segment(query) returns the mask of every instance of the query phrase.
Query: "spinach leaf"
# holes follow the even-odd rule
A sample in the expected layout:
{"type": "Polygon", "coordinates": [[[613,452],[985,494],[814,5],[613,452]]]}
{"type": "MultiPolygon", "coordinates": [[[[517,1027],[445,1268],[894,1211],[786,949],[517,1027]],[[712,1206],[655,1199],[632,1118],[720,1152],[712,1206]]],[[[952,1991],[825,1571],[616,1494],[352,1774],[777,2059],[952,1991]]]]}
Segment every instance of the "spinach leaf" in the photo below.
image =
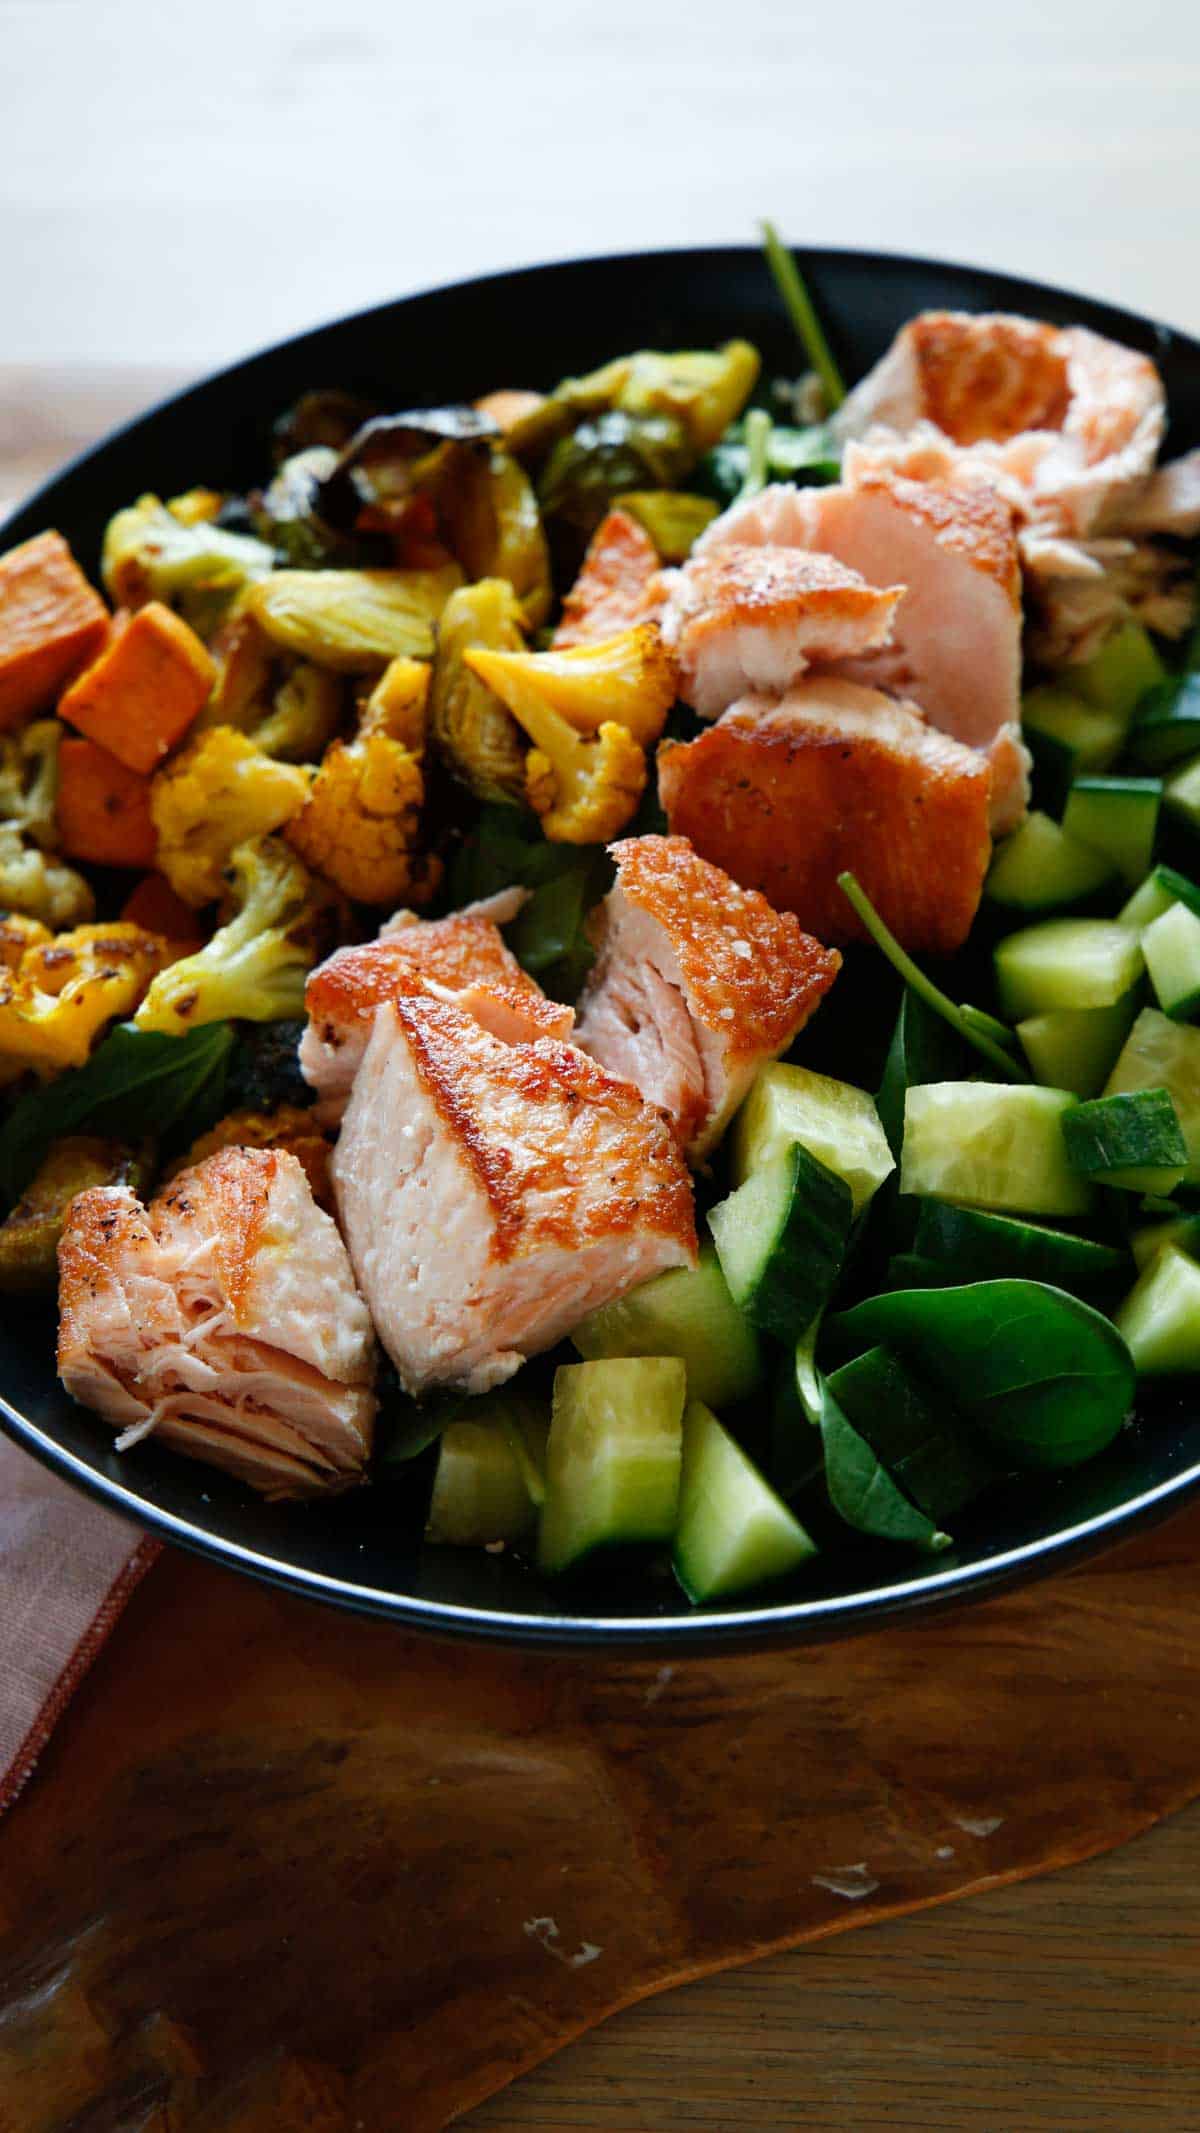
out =
{"type": "Polygon", "coordinates": [[[936,1521],[951,1517],[979,1495],[997,1478],[997,1467],[979,1438],[940,1395],[925,1386],[916,1373],[889,1350],[878,1346],[832,1374],[829,1382],[832,1396],[901,1489],[919,1509],[936,1521]]]}
{"type": "Polygon", "coordinates": [[[769,436],[764,436],[761,423],[753,424],[747,416],[732,424],[719,442],[700,463],[693,484],[725,505],[741,496],[756,493],[751,483],[782,481],[805,485],[821,485],[836,482],[840,475],[840,450],[827,424],[816,424],[801,428],[771,423],[769,436]]]}
{"type": "Polygon", "coordinates": [[[200,1026],[182,1037],[138,1030],[128,1023],[116,1026],[87,1063],[17,1100],[0,1130],[0,1191],[10,1203],[19,1197],[56,1138],[85,1129],[103,1135],[140,1139],[150,1133],[161,1140],[173,1134],[184,1143],[210,1127],[222,1113],[227,1067],[235,1035],[230,1023],[216,1022],[200,1026]]]}
{"type": "Polygon", "coordinates": [[[903,1136],[905,1097],[910,1087],[966,1077],[966,1049],[956,1034],[919,994],[906,987],[902,1000],[876,1101],[878,1112],[893,1155],[899,1163],[903,1136]]]}
{"type": "Polygon", "coordinates": [[[950,1288],[900,1291],[870,1298],[832,1321],[833,1339],[852,1354],[881,1343],[896,1349],[939,1387],[1000,1453],[1022,1467],[1053,1468],[1075,1465],[1096,1455],[1114,1439],[1134,1401],[1135,1371],[1128,1349],[1112,1325],[1094,1309],[1055,1287],[1020,1279],[1003,1279],[950,1288]]]}
{"type": "Polygon", "coordinates": [[[451,909],[514,885],[529,888],[530,898],[507,930],[508,941],[519,961],[551,997],[573,1002],[595,956],[586,929],[587,914],[612,883],[612,866],[602,846],[568,846],[547,841],[534,818],[513,807],[497,805],[482,807],[476,827],[464,841],[449,870],[447,892],[451,909]]]}
{"type": "Polygon", "coordinates": [[[820,1424],[824,1452],[826,1484],[833,1507],[847,1524],[873,1537],[916,1546],[928,1552],[940,1552],[952,1544],[949,1536],[897,1486],[869,1443],[847,1418],[828,1380],[824,1380],[820,1424]]]}
{"type": "Polygon", "coordinates": [[[874,943],[914,992],[1007,1080],[1026,1084],[1033,1078],[1015,1057],[1017,1039],[1007,1026],[985,1012],[968,1005],[956,1005],[911,959],[891,932],[851,871],[842,871],[837,883],[874,943]]]}

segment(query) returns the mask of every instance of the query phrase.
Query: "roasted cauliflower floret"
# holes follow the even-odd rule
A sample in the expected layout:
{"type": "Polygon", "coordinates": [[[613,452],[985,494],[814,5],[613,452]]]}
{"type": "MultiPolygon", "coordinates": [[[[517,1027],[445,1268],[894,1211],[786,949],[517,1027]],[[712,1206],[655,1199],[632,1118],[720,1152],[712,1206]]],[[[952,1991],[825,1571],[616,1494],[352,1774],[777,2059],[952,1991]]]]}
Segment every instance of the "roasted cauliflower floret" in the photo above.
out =
{"type": "Polygon", "coordinates": [[[273,548],[252,536],[233,532],[200,517],[190,518],[178,512],[187,499],[179,499],[171,510],[154,494],[147,494],[109,520],[103,543],[101,573],[106,588],[117,605],[135,610],[154,598],[175,607],[203,637],[218,625],[234,599],[248,586],[270,574],[275,561],[273,548]]]}
{"type": "Polygon", "coordinates": [[[342,722],[344,705],[342,684],[337,676],[308,662],[298,662],[275,689],[270,708],[260,722],[251,727],[249,736],[255,746],[268,755],[291,763],[316,762],[336,735],[342,722]]]}
{"type": "Polygon", "coordinates": [[[0,1058],[46,1075],[85,1064],[97,1033],[112,1019],[128,1016],[142,999],[153,977],[169,963],[174,950],[164,939],[131,923],[86,924],[27,948],[16,968],[0,976],[0,1058]]]}
{"type": "Polygon", "coordinates": [[[308,863],[354,901],[393,907],[427,902],[441,879],[440,864],[417,848],[426,789],[419,760],[383,730],[368,730],[349,743],[336,742],[326,751],[303,809],[286,830],[287,839],[308,863]]]}
{"type": "Polygon", "coordinates": [[[12,823],[0,823],[0,909],[36,918],[57,929],[90,921],[95,909],[93,891],[78,871],[26,843],[18,828],[12,823]]]}
{"type": "Polygon", "coordinates": [[[217,726],[204,731],[155,775],[151,796],[151,813],[157,838],[157,865],[179,897],[197,909],[221,895],[225,868],[235,847],[276,830],[299,812],[309,792],[309,771],[276,761],[233,726],[217,726]]]}
{"type": "Polygon", "coordinates": [[[524,650],[521,606],[511,585],[503,578],[490,578],[462,588],[447,603],[439,627],[431,697],[430,737],[452,774],[481,800],[499,803],[522,798],[525,785],[525,751],[518,725],[493,690],[474,669],[469,655],[478,648],[516,652],[524,650]]]}
{"type": "Polygon", "coordinates": [[[333,889],[315,880],[281,838],[268,837],[241,843],[232,854],[227,876],[233,913],[201,950],[174,963],[154,980],[134,1019],[137,1027],[178,1034],[213,1020],[238,1019],[262,1021],[303,1015],[305,979],[310,968],[329,950],[336,928],[339,904],[333,889]]]}
{"type": "Polygon", "coordinates": [[[0,822],[16,825],[32,842],[45,849],[54,847],[57,841],[55,814],[58,750],[62,729],[57,719],[42,719],[0,737],[0,822]]]}
{"type": "Polygon", "coordinates": [[[654,624],[644,624],[605,639],[568,649],[531,652],[468,653],[468,661],[529,731],[521,706],[536,699],[581,732],[596,733],[605,721],[623,725],[643,749],[658,740],[676,695],[675,665],[654,624]]]}
{"type": "Polygon", "coordinates": [[[548,703],[542,689],[530,685],[524,671],[528,656],[473,650],[464,655],[471,667],[501,696],[533,743],[525,762],[526,798],[541,818],[545,834],[552,841],[581,844],[607,841],[628,823],[637,807],[648,778],[645,752],[626,724],[604,719],[589,732],[582,732],[548,703]]]}
{"type": "Polygon", "coordinates": [[[391,662],[366,699],[359,730],[384,732],[418,758],[423,756],[429,736],[429,705],[431,673],[427,664],[411,658],[399,657],[391,662]]]}
{"type": "Polygon", "coordinates": [[[38,920],[15,912],[9,912],[0,919],[0,970],[8,972],[17,970],[27,950],[35,946],[49,943],[53,937],[51,930],[38,920]]]}

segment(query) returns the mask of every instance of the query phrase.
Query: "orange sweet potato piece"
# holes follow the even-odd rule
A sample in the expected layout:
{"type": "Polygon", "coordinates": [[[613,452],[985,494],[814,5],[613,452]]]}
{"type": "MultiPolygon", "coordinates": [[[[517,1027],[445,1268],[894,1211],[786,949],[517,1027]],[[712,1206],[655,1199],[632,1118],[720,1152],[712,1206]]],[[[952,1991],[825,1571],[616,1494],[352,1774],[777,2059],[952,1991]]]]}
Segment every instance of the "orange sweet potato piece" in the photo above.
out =
{"type": "Polygon", "coordinates": [[[156,858],[156,835],[150,813],[150,779],[132,770],[88,737],[65,735],[59,748],[59,779],[56,812],[63,854],[73,859],[124,867],[151,868],[156,858]]]}
{"type": "Polygon", "coordinates": [[[107,608],[76,563],[64,538],[57,531],[46,531],[0,557],[0,730],[10,728],[49,705],[60,689],[103,645],[110,625],[107,608]]]}
{"type": "Polygon", "coordinates": [[[165,938],[174,946],[191,951],[202,946],[204,938],[193,910],[179,898],[161,872],[146,874],[136,886],[122,907],[120,918],[165,938]]]}
{"type": "Polygon", "coordinates": [[[97,657],[81,672],[59,702],[59,717],[90,737],[134,772],[149,774],[180,739],[208,699],[216,673],[215,663],[194,630],[162,603],[150,602],[112,633],[97,657]]]}

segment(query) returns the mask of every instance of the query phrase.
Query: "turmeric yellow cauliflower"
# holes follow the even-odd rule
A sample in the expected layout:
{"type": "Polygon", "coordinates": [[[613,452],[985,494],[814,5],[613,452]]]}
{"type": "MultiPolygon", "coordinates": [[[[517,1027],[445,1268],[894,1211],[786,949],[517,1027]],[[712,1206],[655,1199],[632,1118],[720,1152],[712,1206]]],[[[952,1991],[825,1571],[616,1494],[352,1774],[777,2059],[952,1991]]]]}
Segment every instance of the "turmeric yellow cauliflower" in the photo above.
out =
{"type": "MultiPolygon", "coordinates": [[[[648,667],[643,656],[658,634],[651,629],[646,643],[611,656],[611,644],[582,648],[594,659],[567,665],[576,655],[499,652],[477,647],[464,651],[465,664],[499,697],[533,743],[524,765],[526,796],[550,841],[573,843],[604,842],[618,833],[633,817],[647,782],[648,768],[640,734],[651,740],[661,731],[670,699],[665,696],[664,673],[652,649],[648,667]],[[641,687],[614,686],[614,678],[637,668],[641,687]],[[616,717],[602,717],[605,700],[613,701],[616,717]]],[[[624,635],[638,640],[643,634],[635,630],[624,635]]]]}
{"type": "Polygon", "coordinates": [[[151,795],[151,813],[158,841],[157,864],[177,894],[196,909],[221,895],[224,872],[234,847],[283,827],[305,805],[311,775],[305,768],[278,762],[232,726],[215,726],[203,732],[155,774],[151,795]]]}
{"type": "Polygon", "coordinates": [[[242,843],[231,855],[227,878],[229,916],[201,949],[180,959],[156,976],[134,1019],[137,1027],[178,1035],[211,1021],[234,1019],[267,1021],[303,1015],[306,974],[333,946],[342,910],[333,889],[313,877],[280,837],[267,837],[242,843]]]}
{"type": "Polygon", "coordinates": [[[14,967],[0,973],[0,1060],[46,1075],[85,1064],[96,1036],[108,1021],[128,1015],[138,1006],[153,978],[172,961],[175,951],[164,939],[132,923],[85,924],[51,939],[32,941],[14,967]]]}
{"type": "Polygon", "coordinates": [[[369,699],[358,734],[350,743],[334,742],[325,753],[302,811],[286,829],[286,837],[307,863],[354,901],[394,907],[401,903],[418,905],[428,900],[440,881],[441,864],[418,848],[425,787],[420,758],[429,670],[416,661],[396,660],[369,699]]]}

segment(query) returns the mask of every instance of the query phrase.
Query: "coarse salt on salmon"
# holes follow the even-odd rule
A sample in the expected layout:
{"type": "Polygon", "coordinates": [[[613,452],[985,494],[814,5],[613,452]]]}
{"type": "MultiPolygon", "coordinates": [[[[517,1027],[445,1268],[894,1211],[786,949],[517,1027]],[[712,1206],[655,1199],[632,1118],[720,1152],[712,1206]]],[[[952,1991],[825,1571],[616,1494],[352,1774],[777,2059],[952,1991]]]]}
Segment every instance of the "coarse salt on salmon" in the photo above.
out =
{"type": "Polygon", "coordinates": [[[781,692],[813,661],[828,662],[872,651],[888,643],[903,586],[872,584],[827,554],[807,553],[795,547],[733,542],[707,543],[679,570],[662,573],[659,581],[662,639],[676,651],[682,696],[702,718],[713,718],[750,689],[781,692]]]}
{"type": "Polygon", "coordinates": [[[629,513],[617,507],[609,512],[594,533],[577,579],[565,598],[562,617],[554,634],[554,647],[563,649],[601,641],[651,617],[655,605],[651,589],[659,571],[658,552],[644,527],[629,513]]]}
{"type": "Polygon", "coordinates": [[[779,700],[749,697],[694,741],[665,746],[659,752],[659,793],[671,827],[742,885],[759,889],[777,910],[794,912],[805,930],[824,942],[846,942],[862,931],[836,882],[841,871],[850,869],[907,949],[948,955],[963,944],[975,915],[991,850],[988,822],[990,770],[985,758],[927,724],[913,708],[845,680],[816,676],[800,683],[779,700]]]}
{"type": "Polygon", "coordinates": [[[530,1356],[555,1344],[590,1310],[667,1268],[693,1263],[697,1248],[689,1177],[669,1123],[635,1091],[571,1045],[550,1039],[507,1045],[456,1006],[428,996],[404,996],[380,1007],[347,1107],[331,1170],[347,1245],[381,1340],[411,1394],[449,1383],[477,1393],[506,1380],[530,1356]]]}
{"type": "Polygon", "coordinates": [[[573,1025],[573,1010],[548,999],[505,944],[499,928],[517,915],[527,893],[516,888],[433,921],[403,911],[387,922],[376,940],[340,949],[310,974],[306,987],[307,1026],[298,1049],[301,1072],[320,1097],[323,1117],[333,1120],[344,1104],[368,1041],[377,1006],[402,994],[426,991],[457,1003],[501,1040],[519,1041],[540,1036],[567,1037],[573,1025]]]}
{"type": "Polygon", "coordinates": [[[784,1051],[807,1022],[836,977],[841,958],[804,932],[793,914],[776,912],[760,893],[739,887],[723,869],[700,857],[685,837],[648,835],[612,846],[618,879],[601,909],[597,962],[580,1003],[576,1042],[607,1070],[626,1079],[671,1116],[689,1161],[699,1164],[717,1142],[761,1065],[784,1051]]]}
{"type": "Polygon", "coordinates": [[[335,1222],[316,1206],[298,1159],[280,1150],[230,1148],[182,1173],[145,1209],[128,1187],[95,1188],[78,1196],[71,1206],[60,1248],[59,1376],[72,1396],[120,1428],[119,1450],[147,1436],[231,1473],[273,1498],[337,1492],[361,1480],[370,1450],[376,1402],[372,1388],[376,1346],[335,1222]]]}

